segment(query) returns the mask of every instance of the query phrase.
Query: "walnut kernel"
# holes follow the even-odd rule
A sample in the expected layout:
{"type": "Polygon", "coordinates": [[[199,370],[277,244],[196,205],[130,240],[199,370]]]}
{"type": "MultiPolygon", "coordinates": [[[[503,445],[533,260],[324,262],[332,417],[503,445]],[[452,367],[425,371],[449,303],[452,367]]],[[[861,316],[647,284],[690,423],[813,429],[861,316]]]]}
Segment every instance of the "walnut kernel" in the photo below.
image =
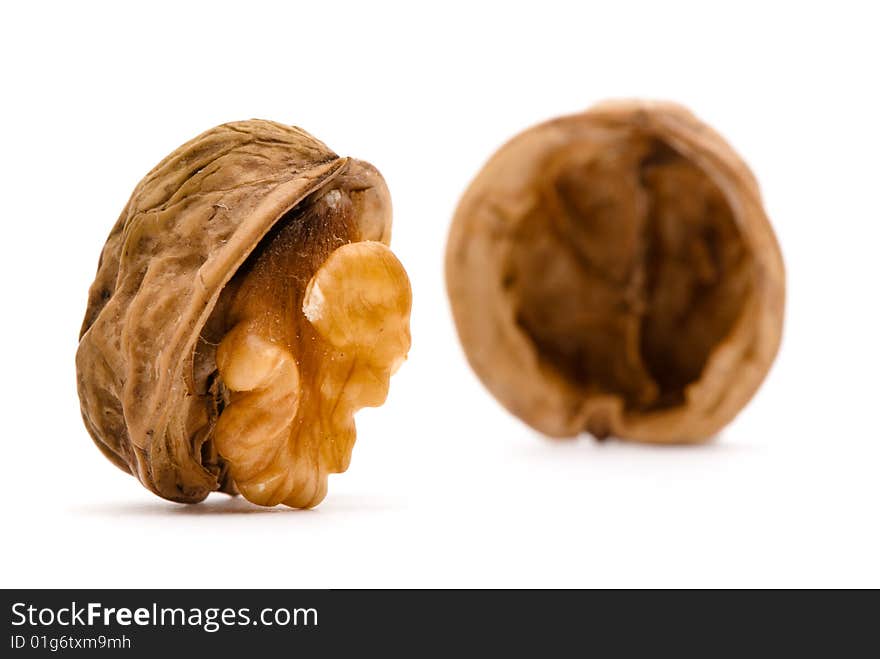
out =
{"type": "Polygon", "coordinates": [[[299,128],[254,119],[217,126],[177,149],[141,180],[107,240],[91,290],[77,354],[77,377],[84,423],[103,454],[158,495],[179,502],[198,502],[215,490],[237,493],[258,504],[312,507],[325,498],[328,474],[346,470],[355,438],[354,411],[385,402],[389,378],[408,352],[411,291],[405,270],[389,249],[391,214],[389,194],[381,175],[368,163],[340,157],[299,128]]]}

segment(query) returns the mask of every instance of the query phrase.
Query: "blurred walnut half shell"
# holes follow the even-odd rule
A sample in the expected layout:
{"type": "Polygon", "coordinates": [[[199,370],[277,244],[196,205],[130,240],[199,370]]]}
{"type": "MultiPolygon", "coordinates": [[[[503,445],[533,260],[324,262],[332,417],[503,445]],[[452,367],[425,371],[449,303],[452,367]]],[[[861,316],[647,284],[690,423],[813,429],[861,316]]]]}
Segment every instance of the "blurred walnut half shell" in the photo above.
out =
{"type": "Polygon", "coordinates": [[[707,439],[734,418],[758,388],[777,353],[783,324],[784,267],[776,239],[763,209],[757,183],[746,165],[720,136],[679,105],[624,100],[602,104],[586,112],[542,123],[515,137],[492,157],[464,194],[453,221],[446,254],[447,285],[457,329],[469,361],[483,382],[506,408],[533,427],[551,436],[573,436],[585,430],[600,438],[610,435],[644,442],[692,442],[707,439]]]}
{"type": "Polygon", "coordinates": [[[258,120],[220,125],[178,148],[140,181],[107,240],[90,294],[76,359],[82,414],[91,437],[108,458],[161,497],[182,502],[199,502],[212,491],[239,492],[256,504],[312,507],[325,498],[328,474],[347,469],[355,436],[353,413],[361,407],[381,405],[386,397],[389,377],[408,353],[411,292],[405,270],[389,250],[391,211],[388,189],[378,171],[366,162],[340,157],[299,128],[258,120]]]}

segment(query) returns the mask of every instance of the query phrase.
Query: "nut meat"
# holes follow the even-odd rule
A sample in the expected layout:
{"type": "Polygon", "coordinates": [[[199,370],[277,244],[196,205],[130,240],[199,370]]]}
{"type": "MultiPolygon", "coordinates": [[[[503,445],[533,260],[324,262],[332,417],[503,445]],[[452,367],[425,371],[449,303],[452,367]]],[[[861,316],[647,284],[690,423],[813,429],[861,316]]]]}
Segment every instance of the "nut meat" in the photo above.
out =
{"type": "Polygon", "coordinates": [[[494,155],[467,190],[454,217],[446,255],[447,286],[457,327],[468,359],[483,382],[510,411],[535,428],[551,436],[573,436],[585,430],[600,438],[610,435],[647,442],[692,442],[709,438],[732,419],[756,391],[775,357],[782,332],[785,268],[753,174],[724,140],[683,108],[670,104],[631,101],[602,104],[584,113],[547,122],[518,135],[494,155]]]}
{"type": "Polygon", "coordinates": [[[177,149],[141,180],[107,240],[90,294],[76,359],[82,414],[90,434],[107,457],[161,497],[180,502],[199,502],[213,490],[242,494],[253,503],[307,508],[317,505],[326,495],[328,474],[346,470],[355,438],[354,411],[384,403],[390,377],[409,351],[410,284],[402,266],[389,249],[391,219],[390,197],[380,173],[368,163],[338,156],[303,130],[267,121],[253,120],[217,126],[177,149]]]}

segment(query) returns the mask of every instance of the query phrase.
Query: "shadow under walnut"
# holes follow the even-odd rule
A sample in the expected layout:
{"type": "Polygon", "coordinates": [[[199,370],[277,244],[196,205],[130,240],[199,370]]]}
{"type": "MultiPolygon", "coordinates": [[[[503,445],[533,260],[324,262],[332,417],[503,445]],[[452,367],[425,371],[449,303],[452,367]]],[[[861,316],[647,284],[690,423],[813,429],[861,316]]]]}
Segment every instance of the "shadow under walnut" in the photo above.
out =
{"type": "Polygon", "coordinates": [[[446,277],[455,322],[468,359],[479,377],[504,406],[531,426],[551,436],[572,436],[581,432],[648,442],[673,443],[706,440],[732,419],[756,391],[775,357],[781,337],[784,301],[784,270],[781,255],[751,172],[724,140],[682,107],[671,104],[631,101],[602,104],[584,113],[553,120],[525,131],[500,149],[473,181],[456,210],[447,248],[446,277]]]}
{"type": "Polygon", "coordinates": [[[147,175],[134,192],[107,241],[91,291],[77,356],[78,387],[85,426],[105,455],[161,497],[180,502],[199,502],[213,490],[242,494],[253,503],[307,508],[318,504],[327,493],[327,475],[347,469],[355,437],[354,411],[384,403],[390,377],[409,351],[410,284],[402,266],[389,249],[391,210],[387,186],[370,164],[338,156],[301,129],[255,119],[219,126],[180,147],[147,175]]]}

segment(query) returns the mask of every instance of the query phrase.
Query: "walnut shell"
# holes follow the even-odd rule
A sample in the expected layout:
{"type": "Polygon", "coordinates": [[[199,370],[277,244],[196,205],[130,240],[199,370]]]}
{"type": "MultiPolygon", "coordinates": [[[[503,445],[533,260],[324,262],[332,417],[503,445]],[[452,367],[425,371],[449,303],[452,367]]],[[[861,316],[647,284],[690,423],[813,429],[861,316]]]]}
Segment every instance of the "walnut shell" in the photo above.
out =
{"type": "MultiPolygon", "coordinates": [[[[233,494],[239,489],[229,460],[216,449],[214,431],[225,408],[242,410],[248,403],[232,404],[241,395],[218,375],[217,347],[250,309],[265,316],[278,307],[277,317],[257,328],[263,335],[247,336],[240,327],[228,344],[228,362],[239,369],[229,377],[257,367],[248,346],[269,347],[288,362],[290,389],[300,410],[306,406],[300,381],[309,382],[320,356],[303,366],[298,342],[305,331],[322,356],[338,349],[325,341],[290,304],[300,303],[310,280],[341,245],[370,240],[382,248],[370,249],[394,267],[400,266],[384,245],[390,241],[391,215],[390,196],[380,173],[368,163],[338,156],[318,140],[298,128],[258,119],[221,125],[189,141],[164,159],[138,184],[104,245],[82,328],[76,359],[81,412],[89,433],[106,456],[161,497],[180,502],[198,502],[217,489],[233,494]],[[248,291],[244,303],[235,296],[238,290],[248,291]],[[279,338],[278,326],[286,324],[286,333],[279,338]]],[[[345,443],[332,448],[339,453],[324,459],[330,449],[316,445],[332,433],[308,438],[284,454],[308,472],[309,490],[294,495],[292,475],[284,492],[267,490],[265,479],[255,486],[252,500],[269,505],[280,502],[306,507],[319,502],[326,490],[326,473],[345,469],[354,433],[350,418],[343,419],[345,443]]],[[[409,283],[399,267],[400,303],[408,323],[409,283]]],[[[366,404],[381,404],[385,394],[381,389],[366,404]]],[[[398,345],[408,349],[408,324],[398,345]]],[[[357,253],[344,263],[362,264],[357,253]]]]}
{"type": "Polygon", "coordinates": [[[626,101],[603,103],[583,113],[546,122],[519,134],[494,154],[466,191],[453,218],[446,254],[447,287],[458,332],[469,362],[485,385],[508,410],[539,431],[552,436],[573,436],[585,430],[600,439],[609,435],[646,442],[693,442],[708,439],[732,419],[758,389],[777,353],[782,331],[785,289],[783,260],[752,173],[724,139],[682,107],[669,103],[626,101]]]}

